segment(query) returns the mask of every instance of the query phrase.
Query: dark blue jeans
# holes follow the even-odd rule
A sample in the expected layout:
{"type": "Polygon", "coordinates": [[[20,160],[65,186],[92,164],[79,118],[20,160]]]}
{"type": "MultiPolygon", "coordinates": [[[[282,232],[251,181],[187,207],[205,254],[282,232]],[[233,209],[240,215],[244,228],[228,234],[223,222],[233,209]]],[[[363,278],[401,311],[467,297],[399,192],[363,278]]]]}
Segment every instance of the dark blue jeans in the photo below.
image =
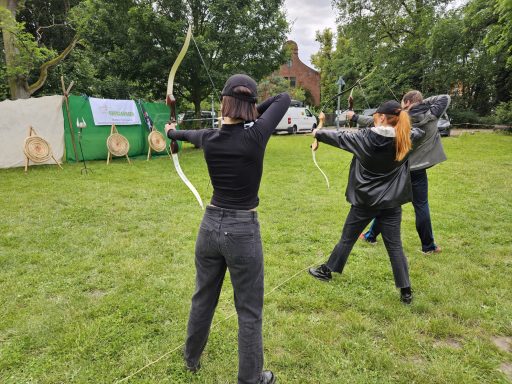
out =
{"type": "MultiPolygon", "coordinates": [[[[428,199],[428,179],[426,169],[423,170],[411,171],[412,195],[412,203],[414,207],[416,227],[422,246],[422,251],[426,252],[434,250],[436,248],[431,221],[428,199]]],[[[382,232],[382,223],[377,219],[375,219],[370,226],[369,230],[363,235],[370,240],[376,240],[377,236],[382,232]]]]}
{"type": "Polygon", "coordinates": [[[334,248],[326,265],[334,272],[342,273],[347,260],[350,253],[361,232],[374,217],[378,218],[382,224],[382,236],[390,259],[396,287],[401,288],[410,287],[410,284],[407,259],[404,254],[400,236],[401,218],[402,211],[401,207],[377,210],[371,210],[359,207],[352,206],[346,219],[343,229],[341,239],[334,248]]]}
{"type": "Polygon", "coordinates": [[[217,305],[225,274],[228,267],[234,292],[234,300],[238,318],[238,355],[239,359],[238,370],[238,384],[255,384],[260,382],[263,366],[262,316],[264,289],[263,255],[259,224],[256,212],[226,209],[208,206],[202,221],[196,243],[195,255],[196,273],[196,289],[192,299],[185,349],[185,359],[188,366],[197,366],[207,341],[215,309],[217,305]]]}

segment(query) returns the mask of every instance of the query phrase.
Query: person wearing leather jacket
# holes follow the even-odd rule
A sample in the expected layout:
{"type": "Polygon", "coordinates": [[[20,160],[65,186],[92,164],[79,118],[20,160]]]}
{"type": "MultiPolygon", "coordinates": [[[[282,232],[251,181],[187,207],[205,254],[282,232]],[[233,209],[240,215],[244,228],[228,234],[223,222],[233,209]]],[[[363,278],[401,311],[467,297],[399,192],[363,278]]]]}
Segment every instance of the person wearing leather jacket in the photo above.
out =
{"type": "MultiPolygon", "coordinates": [[[[450,103],[450,95],[432,96],[424,100],[420,91],[414,90],[406,93],[403,98],[401,104],[404,110],[408,111],[413,126],[425,131],[425,136],[415,144],[409,158],[412,187],[412,203],[415,211],[416,227],[422,246],[421,251],[426,254],[441,252],[441,248],[435,243],[428,200],[428,184],[427,169],[446,160],[437,125],[438,120],[445,112],[450,103]]],[[[376,239],[382,230],[382,224],[378,219],[372,222],[368,231],[361,235],[362,239],[372,244],[376,243],[376,239]]],[[[348,117],[360,125],[366,126],[373,123],[373,118],[350,113],[348,117]]]]}
{"type": "Polygon", "coordinates": [[[324,130],[314,129],[313,134],[318,141],[346,150],[354,155],[350,167],[348,184],[345,195],[351,207],[345,222],[340,240],[334,248],[327,262],[315,268],[309,268],[309,274],[322,281],[331,281],[333,272],[342,273],[351,250],[362,230],[376,217],[381,221],[383,238],[391,263],[396,287],[400,289],[400,300],[408,305],[412,300],[412,294],[407,259],[403,251],[400,234],[402,209],[401,205],[411,201],[412,195],[409,166],[409,153],[414,143],[424,136],[424,132],[417,129],[412,130],[409,116],[397,101],[392,100],[382,103],[373,116],[375,126],[355,132],[324,130]]]}

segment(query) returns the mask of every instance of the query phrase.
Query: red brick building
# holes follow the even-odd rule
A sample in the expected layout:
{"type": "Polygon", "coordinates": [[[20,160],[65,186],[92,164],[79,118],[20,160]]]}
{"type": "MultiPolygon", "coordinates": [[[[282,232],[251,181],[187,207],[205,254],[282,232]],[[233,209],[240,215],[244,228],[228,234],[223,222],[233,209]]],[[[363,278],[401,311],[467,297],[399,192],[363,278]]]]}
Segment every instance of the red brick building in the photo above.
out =
{"type": "Polygon", "coordinates": [[[298,54],[298,47],[296,42],[290,40],[286,44],[290,47],[291,53],[291,57],[288,62],[282,65],[278,71],[278,75],[288,80],[289,80],[291,86],[298,86],[310,92],[312,96],[314,105],[316,106],[320,105],[320,73],[317,71],[309,67],[300,60],[298,54]]]}

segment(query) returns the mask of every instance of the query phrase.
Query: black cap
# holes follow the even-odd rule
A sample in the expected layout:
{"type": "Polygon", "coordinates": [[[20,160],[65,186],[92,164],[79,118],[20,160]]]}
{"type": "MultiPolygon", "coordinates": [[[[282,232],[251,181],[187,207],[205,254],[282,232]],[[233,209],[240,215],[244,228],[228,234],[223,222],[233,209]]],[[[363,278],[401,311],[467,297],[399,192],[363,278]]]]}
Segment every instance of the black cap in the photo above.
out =
{"type": "Polygon", "coordinates": [[[222,91],[221,96],[229,96],[245,101],[252,103],[257,103],[257,83],[250,77],[246,75],[242,74],[237,74],[230,77],[226,82],[223,90],[222,91]],[[239,86],[243,86],[247,88],[251,91],[250,95],[243,94],[234,92],[234,89],[239,86]]]}
{"type": "Polygon", "coordinates": [[[394,100],[388,100],[380,105],[374,113],[386,114],[391,115],[396,115],[398,116],[402,110],[400,103],[394,100]]]}

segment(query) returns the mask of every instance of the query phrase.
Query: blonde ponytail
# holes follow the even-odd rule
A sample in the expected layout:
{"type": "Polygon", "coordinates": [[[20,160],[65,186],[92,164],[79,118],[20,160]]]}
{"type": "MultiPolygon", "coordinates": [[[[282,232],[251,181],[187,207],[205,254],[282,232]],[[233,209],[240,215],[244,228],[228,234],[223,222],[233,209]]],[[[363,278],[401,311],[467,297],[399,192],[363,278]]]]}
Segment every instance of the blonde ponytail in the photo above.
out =
{"type": "Polygon", "coordinates": [[[398,116],[396,124],[394,125],[395,129],[395,138],[396,154],[395,161],[402,161],[412,148],[412,143],[410,137],[411,129],[411,125],[410,118],[407,112],[402,110],[398,116]]]}

